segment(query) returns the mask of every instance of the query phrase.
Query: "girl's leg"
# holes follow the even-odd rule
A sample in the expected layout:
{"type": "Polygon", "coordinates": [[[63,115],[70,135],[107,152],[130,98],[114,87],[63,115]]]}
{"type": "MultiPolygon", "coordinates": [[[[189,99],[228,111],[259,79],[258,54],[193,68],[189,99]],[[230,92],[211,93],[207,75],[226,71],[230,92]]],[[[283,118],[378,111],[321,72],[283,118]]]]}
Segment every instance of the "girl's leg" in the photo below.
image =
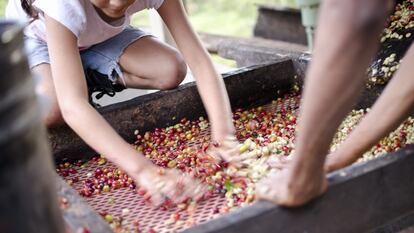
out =
{"type": "MultiPolygon", "coordinates": [[[[181,55],[173,48],[152,37],[145,37],[136,41],[128,46],[120,58],[119,63],[124,73],[124,77],[127,87],[166,90],[174,88],[178,86],[182,82],[186,75],[187,71],[187,67],[181,55]]],[[[123,82],[119,80],[120,83],[123,82]]]]}
{"type": "Polygon", "coordinates": [[[32,70],[32,72],[40,77],[40,81],[36,85],[36,93],[41,96],[46,96],[48,103],[47,112],[43,120],[47,127],[51,127],[60,125],[64,123],[58,104],[54,86],[52,76],[50,65],[45,63],[34,67],[32,70]]]}
{"type": "MultiPolygon", "coordinates": [[[[187,71],[187,67],[180,54],[174,48],[162,43],[156,39],[151,37],[145,37],[136,41],[128,46],[120,58],[119,63],[124,73],[124,77],[127,87],[138,88],[156,89],[165,90],[174,88],[180,84],[185,77],[187,71]]],[[[33,73],[41,77],[40,82],[36,84],[36,94],[47,97],[48,103],[48,111],[43,120],[47,127],[51,127],[60,125],[64,123],[57,100],[51,71],[50,64],[43,63],[34,67],[32,70],[33,73]]]]}

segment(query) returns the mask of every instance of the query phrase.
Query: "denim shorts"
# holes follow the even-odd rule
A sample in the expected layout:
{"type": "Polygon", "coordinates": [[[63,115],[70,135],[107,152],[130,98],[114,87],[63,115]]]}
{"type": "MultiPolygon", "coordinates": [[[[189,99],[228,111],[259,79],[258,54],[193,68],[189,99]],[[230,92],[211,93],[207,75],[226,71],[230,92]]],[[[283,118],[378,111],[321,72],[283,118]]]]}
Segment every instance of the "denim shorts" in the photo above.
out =
{"type": "MultiPolygon", "coordinates": [[[[118,81],[125,85],[122,72],[119,63],[119,58],[127,47],[138,39],[151,35],[139,29],[129,26],[119,34],[105,41],[81,51],[80,54],[84,70],[92,70],[105,75],[108,79],[114,83],[118,81]],[[116,79],[121,78],[121,81],[116,79]]],[[[31,69],[36,66],[42,64],[50,64],[48,49],[46,42],[32,38],[26,38],[25,40],[27,51],[29,65],[31,69]]]]}

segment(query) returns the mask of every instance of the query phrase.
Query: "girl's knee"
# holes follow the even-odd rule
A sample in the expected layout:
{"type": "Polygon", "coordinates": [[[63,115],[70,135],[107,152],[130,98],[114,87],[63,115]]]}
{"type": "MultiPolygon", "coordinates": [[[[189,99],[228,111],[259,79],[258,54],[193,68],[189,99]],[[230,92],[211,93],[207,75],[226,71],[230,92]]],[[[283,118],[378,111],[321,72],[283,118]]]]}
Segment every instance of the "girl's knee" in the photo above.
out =
{"type": "Polygon", "coordinates": [[[158,88],[162,90],[167,90],[172,89],[178,86],[184,79],[187,74],[187,66],[184,60],[181,55],[177,52],[169,59],[168,64],[169,62],[169,64],[165,66],[165,69],[163,77],[160,77],[159,87],[158,88]]]}

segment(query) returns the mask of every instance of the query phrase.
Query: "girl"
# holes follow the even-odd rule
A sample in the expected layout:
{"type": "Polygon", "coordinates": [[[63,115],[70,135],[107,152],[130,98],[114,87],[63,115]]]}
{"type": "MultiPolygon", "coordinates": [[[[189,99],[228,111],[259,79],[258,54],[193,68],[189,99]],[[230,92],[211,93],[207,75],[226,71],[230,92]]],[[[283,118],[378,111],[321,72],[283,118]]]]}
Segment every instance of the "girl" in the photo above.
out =
{"type": "MultiPolygon", "coordinates": [[[[64,121],[84,140],[99,153],[104,154],[109,159],[124,170],[143,188],[152,196],[153,203],[160,204],[166,197],[171,198],[178,202],[187,197],[197,198],[202,194],[199,183],[193,181],[186,176],[179,176],[177,171],[167,171],[166,175],[159,175],[156,167],[142,156],[118,135],[88,102],[87,84],[84,69],[91,80],[107,84],[105,88],[117,89],[120,85],[124,87],[159,89],[164,90],[176,87],[186,76],[186,61],[195,75],[200,94],[207,110],[212,126],[212,140],[232,146],[235,131],[231,117],[231,109],[223,81],[214,69],[213,64],[190,25],[180,0],[20,0],[9,0],[6,15],[10,18],[31,19],[25,31],[26,40],[31,48],[28,55],[30,67],[34,73],[39,74],[43,79],[37,87],[37,92],[48,97],[51,103],[51,108],[45,120],[49,127],[64,121]],[[162,43],[140,30],[129,26],[131,15],[146,8],[155,8],[165,22],[177,44],[182,56],[174,49],[162,43]],[[182,184],[184,189],[177,189],[177,184],[182,184]]],[[[222,156],[229,158],[231,146],[219,149],[222,156]]]]}

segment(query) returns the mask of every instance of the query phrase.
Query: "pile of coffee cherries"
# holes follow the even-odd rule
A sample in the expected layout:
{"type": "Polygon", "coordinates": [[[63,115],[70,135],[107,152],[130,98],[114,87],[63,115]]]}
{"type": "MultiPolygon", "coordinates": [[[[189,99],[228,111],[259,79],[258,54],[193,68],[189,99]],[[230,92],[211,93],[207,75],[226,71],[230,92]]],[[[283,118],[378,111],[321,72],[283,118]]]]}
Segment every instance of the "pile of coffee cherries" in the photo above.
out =
{"type": "Polygon", "coordinates": [[[64,177],[69,185],[72,185],[82,180],[83,188],[79,191],[80,195],[86,197],[90,197],[95,194],[99,194],[103,192],[109,192],[112,190],[123,188],[129,188],[134,191],[135,185],[132,179],[125,173],[121,170],[117,168],[113,167],[103,167],[107,162],[106,158],[95,156],[87,163],[95,163],[99,166],[103,166],[101,168],[98,167],[93,173],[87,173],[85,177],[80,178],[77,174],[78,174],[78,169],[86,168],[84,167],[88,164],[82,161],[78,161],[72,164],[68,162],[63,163],[58,165],[56,170],[60,176],[64,177]]]}
{"type": "Polygon", "coordinates": [[[236,136],[241,143],[238,148],[241,153],[251,153],[251,159],[245,161],[241,168],[230,167],[225,161],[218,164],[209,155],[209,149],[219,145],[210,142],[210,138],[208,130],[209,125],[208,120],[202,117],[193,121],[182,119],[180,123],[164,129],[157,128],[152,132],[147,132],[142,136],[138,134],[135,144],[136,148],[155,164],[162,167],[175,168],[195,175],[195,177],[205,182],[208,186],[207,198],[218,194],[225,195],[228,199],[227,206],[215,212],[224,213],[235,207],[248,205],[254,201],[254,184],[269,168],[264,161],[258,159],[263,156],[267,157],[271,154],[275,156],[286,156],[290,154],[293,147],[293,141],[295,133],[297,111],[300,95],[289,95],[272,102],[273,110],[268,107],[259,107],[248,110],[238,108],[233,115],[233,121],[237,131],[236,136]]]}
{"type": "MultiPolygon", "coordinates": [[[[408,0],[396,5],[393,14],[388,18],[386,26],[382,34],[381,39],[382,44],[387,44],[387,47],[393,46],[391,44],[399,41],[405,41],[409,42],[413,41],[412,34],[414,31],[414,0],[408,0]],[[386,43],[392,43],[389,45],[386,43]]],[[[400,65],[401,61],[401,57],[394,53],[390,53],[385,59],[379,59],[375,61],[372,65],[369,70],[369,74],[370,76],[368,80],[367,86],[370,87],[374,85],[383,85],[387,83],[398,69],[400,65]]]]}
{"type": "MultiPolygon", "coordinates": [[[[210,211],[218,216],[238,208],[249,205],[255,201],[255,184],[275,168],[269,165],[269,160],[290,157],[294,149],[294,145],[300,96],[291,94],[275,100],[269,105],[248,109],[237,109],[233,114],[233,122],[237,130],[236,137],[240,143],[237,149],[242,155],[247,155],[241,166],[236,167],[222,161],[218,162],[209,155],[209,150],[220,145],[210,142],[209,123],[207,119],[202,117],[195,120],[182,119],[178,124],[165,128],[157,128],[150,132],[141,133],[135,130],[136,140],[133,146],[147,158],[157,165],[163,168],[177,169],[183,172],[192,174],[207,185],[208,189],[204,199],[219,195],[226,198],[226,204],[210,211]]],[[[89,197],[123,188],[136,189],[134,182],[128,175],[118,168],[108,165],[106,159],[102,157],[94,157],[91,162],[99,167],[81,179],[82,187],[79,191],[82,196],[89,197]]],[[[360,161],[370,160],[382,154],[396,150],[414,141],[413,128],[414,120],[410,118],[388,137],[384,139],[362,157],[360,161]]],[[[343,141],[362,118],[368,110],[358,110],[351,113],[340,127],[332,145],[332,151],[343,141]]],[[[79,182],[80,178],[76,176],[77,172],[76,168],[86,166],[81,160],[73,164],[65,163],[58,165],[57,171],[62,177],[66,177],[68,184],[79,182]]],[[[122,221],[108,213],[102,213],[103,218],[110,223],[117,232],[126,232],[122,226],[122,221]]],[[[187,220],[181,219],[180,212],[171,215],[170,219],[165,222],[166,226],[180,222],[195,224],[191,217],[187,220]]],[[[193,211],[196,207],[196,202],[189,201],[178,205],[180,211],[193,211]]],[[[166,210],[172,207],[171,201],[167,201],[160,208],[166,210]]],[[[139,226],[139,222],[134,224],[139,226]]]]}
{"type": "MultiPolygon", "coordinates": [[[[398,150],[408,144],[414,144],[414,120],[411,116],[407,120],[402,123],[399,127],[384,138],[377,144],[363,155],[357,162],[363,162],[368,161],[381,156],[387,153],[393,152],[398,150]]],[[[353,110],[349,115],[342,123],[335,137],[331,146],[331,151],[334,151],[338,147],[341,142],[343,142],[356,126],[362,119],[367,112],[369,112],[369,109],[363,109],[359,110],[353,110]]]]}
{"type": "Polygon", "coordinates": [[[386,27],[381,38],[381,42],[384,42],[388,40],[401,40],[405,37],[406,39],[412,36],[410,32],[407,32],[408,29],[414,28],[414,0],[407,0],[397,5],[396,4],[393,14],[388,18],[386,27]]]}

